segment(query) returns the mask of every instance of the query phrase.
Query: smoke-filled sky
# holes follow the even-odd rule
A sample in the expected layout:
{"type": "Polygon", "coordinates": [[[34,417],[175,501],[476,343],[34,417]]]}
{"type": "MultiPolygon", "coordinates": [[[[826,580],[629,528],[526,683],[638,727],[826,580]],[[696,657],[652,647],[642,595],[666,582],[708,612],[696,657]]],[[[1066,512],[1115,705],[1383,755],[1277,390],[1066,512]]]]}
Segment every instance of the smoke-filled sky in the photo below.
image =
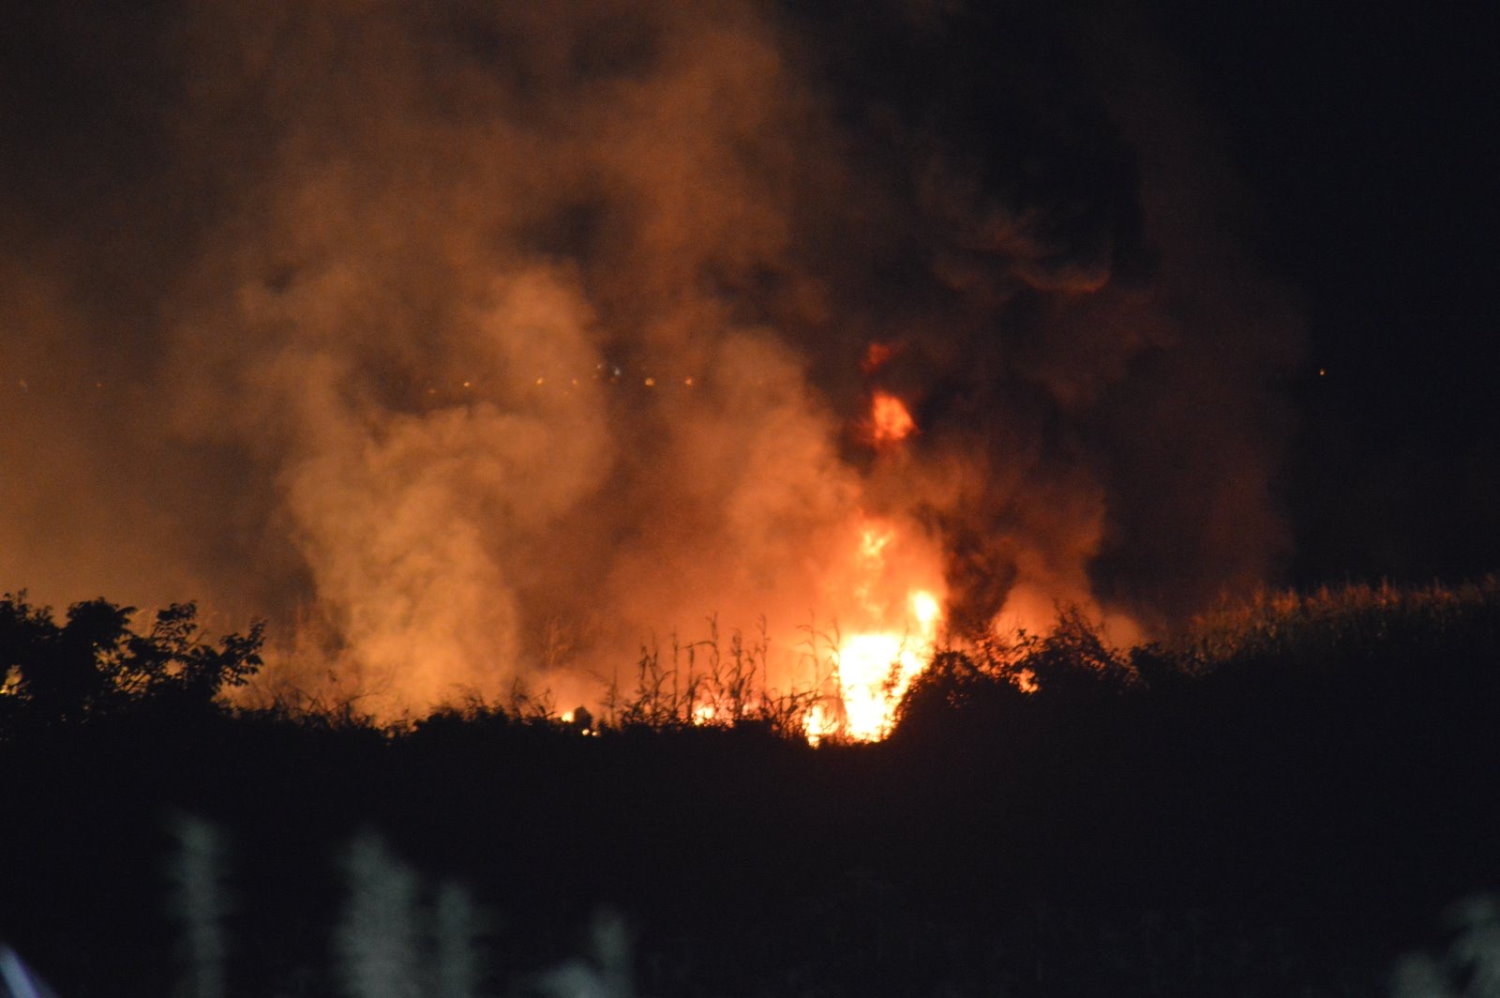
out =
{"type": "Polygon", "coordinates": [[[965,628],[1071,601],[1150,630],[1289,571],[1302,510],[1333,507],[1289,477],[1332,445],[1299,422],[1313,363],[1345,370],[1304,333],[1311,293],[1266,206],[1279,160],[1242,155],[1256,124],[1205,44],[1229,45],[1230,30],[1105,3],[706,3],[333,0],[258,4],[162,1],[148,4],[60,3],[5,13],[0,209],[0,587],[58,605],[98,595],[146,607],[195,597],[225,627],[266,615],[306,661],[329,654],[363,686],[419,707],[464,688],[495,696],[518,677],[557,685],[561,669],[601,671],[651,635],[753,627],[763,614],[776,635],[823,620],[856,627],[915,581],[946,591],[950,620],[965,628]],[[897,448],[872,445],[866,415],[876,390],[901,398],[920,430],[897,448]],[[875,521],[895,531],[883,576],[859,579],[859,527],[875,521]]]}

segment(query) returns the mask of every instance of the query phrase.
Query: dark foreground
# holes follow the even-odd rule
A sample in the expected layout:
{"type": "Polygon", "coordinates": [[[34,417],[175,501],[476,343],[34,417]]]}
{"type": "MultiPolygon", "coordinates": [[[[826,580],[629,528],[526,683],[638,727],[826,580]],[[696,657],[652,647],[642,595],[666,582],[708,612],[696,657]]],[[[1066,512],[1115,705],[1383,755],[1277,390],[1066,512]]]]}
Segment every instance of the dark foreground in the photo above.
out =
{"type": "MultiPolygon", "coordinates": [[[[352,965],[352,935],[409,966],[441,966],[442,934],[472,935],[487,966],[475,993],[613,994],[534,975],[591,951],[589,925],[615,914],[623,921],[635,994],[658,995],[1370,995],[1394,993],[1392,974],[1404,952],[1447,953],[1441,912],[1463,898],[1500,892],[1500,623],[1492,593],[1463,614],[1417,619],[1399,608],[1348,620],[1242,635],[1206,669],[1203,647],[1088,663],[1088,641],[1032,649],[1043,693],[1020,695],[994,664],[949,658],[909,703],[904,726],[884,745],[811,747],[758,729],[609,729],[598,738],[495,710],[438,716],[399,734],[287,714],[125,711],[70,724],[18,727],[0,745],[0,932],[66,997],[207,994],[203,922],[223,926],[228,995],[377,994],[352,965]],[[195,889],[178,886],[183,814],[207,819],[225,848],[195,889]],[[482,914],[453,929],[448,884],[463,885],[482,914]]],[[[471,983],[418,982],[424,994],[467,994],[471,983]]]]}

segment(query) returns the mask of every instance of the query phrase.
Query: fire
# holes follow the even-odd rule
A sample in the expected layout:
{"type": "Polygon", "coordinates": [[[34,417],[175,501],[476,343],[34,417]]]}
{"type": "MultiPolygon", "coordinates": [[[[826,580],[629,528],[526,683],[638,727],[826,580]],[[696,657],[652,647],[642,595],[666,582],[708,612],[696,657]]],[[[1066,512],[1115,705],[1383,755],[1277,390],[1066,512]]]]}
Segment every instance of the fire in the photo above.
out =
{"type": "Polygon", "coordinates": [[[940,586],[921,583],[908,584],[892,577],[908,566],[891,563],[900,540],[895,524],[869,520],[859,529],[854,557],[855,583],[851,588],[854,617],[868,626],[851,634],[836,636],[830,656],[830,692],[809,711],[803,729],[813,744],[834,735],[857,741],[877,741],[887,736],[894,727],[897,707],[913,681],[927,668],[934,652],[943,618],[940,586]],[[898,600],[888,598],[894,591],[901,594],[898,600]]]}
{"type": "Polygon", "coordinates": [[[937,599],[930,591],[913,591],[906,626],[899,630],[860,632],[841,640],[834,657],[837,692],[831,703],[817,703],[809,713],[804,727],[809,740],[814,744],[829,736],[841,735],[855,741],[877,741],[887,736],[894,727],[896,710],[911,683],[927,668],[935,647],[940,616],[937,599]]]}
{"type": "Polygon", "coordinates": [[[886,392],[877,390],[873,395],[870,417],[871,442],[878,446],[891,444],[904,440],[914,432],[916,424],[904,402],[896,396],[886,392]]]}
{"type": "MultiPolygon", "coordinates": [[[[808,712],[803,730],[813,744],[833,735],[864,742],[885,738],[894,727],[897,708],[914,679],[926,669],[934,653],[943,616],[941,574],[923,545],[901,535],[898,523],[862,517],[853,549],[851,573],[844,577],[845,595],[855,603],[845,620],[853,619],[861,629],[834,637],[829,660],[832,667],[829,692],[808,712]]],[[[878,389],[873,392],[866,428],[873,446],[890,447],[907,439],[918,427],[906,404],[896,395],[878,389]]],[[[877,343],[870,346],[862,366],[868,375],[883,366],[894,354],[892,347],[877,343]]]]}

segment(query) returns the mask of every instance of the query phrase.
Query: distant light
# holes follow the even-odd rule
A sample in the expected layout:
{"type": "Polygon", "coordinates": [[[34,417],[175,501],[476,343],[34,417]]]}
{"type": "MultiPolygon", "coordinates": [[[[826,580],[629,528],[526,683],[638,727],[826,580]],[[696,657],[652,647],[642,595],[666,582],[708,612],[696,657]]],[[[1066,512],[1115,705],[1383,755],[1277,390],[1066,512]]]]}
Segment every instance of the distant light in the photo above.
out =
{"type": "Polygon", "coordinates": [[[683,383],[685,386],[692,387],[694,383],[694,378],[690,377],[685,378],[683,383]]]}
{"type": "Polygon", "coordinates": [[[539,386],[543,385],[545,381],[545,377],[538,377],[535,381],[535,385],[539,386]]]}
{"type": "Polygon", "coordinates": [[[644,385],[647,387],[654,387],[656,383],[654,377],[646,377],[644,380],[644,385]]]}
{"type": "Polygon", "coordinates": [[[1325,377],[1327,373],[1326,368],[1322,368],[1320,367],[1317,372],[1319,377],[1325,377]]]}
{"type": "Polygon", "coordinates": [[[461,383],[464,389],[470,389],[472,386],[472,382],[467,380],[461,383]]]}

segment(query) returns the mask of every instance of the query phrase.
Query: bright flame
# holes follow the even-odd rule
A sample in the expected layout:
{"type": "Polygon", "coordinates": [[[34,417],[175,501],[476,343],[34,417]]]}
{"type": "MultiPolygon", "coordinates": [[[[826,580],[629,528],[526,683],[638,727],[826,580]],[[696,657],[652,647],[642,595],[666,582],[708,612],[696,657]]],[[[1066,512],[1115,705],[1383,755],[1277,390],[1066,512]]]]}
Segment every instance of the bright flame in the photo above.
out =
{"type": "Polygon", "coordinates": [[[931,630],[934,634],[941,615],[941,604],[937,597],[930,592],[918,591],[911,595],[911,606],[913,615],[924,630],[931,630]]]}
{"type": "Polygon", "coordinates": [[[916,428],[916,424],[905,404],[901,399],[887,392],[876,391],[873,395],[870,417],[871,440],[877,446],[895,443],[907,438],[916,428]]]}
{"type": "Polygon", "coordinates": [[[938,586],[924,585],[919,573],[913,581],[890,577],[915,567],[892,563],[900,547],[897,526],[883,521],[866,521],[859,531],[854,556],[854,584],[851,588],[856,619],[866,624],[865,628],[838,638],[829,658],[833,667],[830,693],[812,707],[805,720],[804,731],[813,744],[834,735],[857,741],[874,741],[886,737],[894,727],[897,707],[915,678],[924,671],[932,659],[942,621],[942,599],[938,586]]]}

